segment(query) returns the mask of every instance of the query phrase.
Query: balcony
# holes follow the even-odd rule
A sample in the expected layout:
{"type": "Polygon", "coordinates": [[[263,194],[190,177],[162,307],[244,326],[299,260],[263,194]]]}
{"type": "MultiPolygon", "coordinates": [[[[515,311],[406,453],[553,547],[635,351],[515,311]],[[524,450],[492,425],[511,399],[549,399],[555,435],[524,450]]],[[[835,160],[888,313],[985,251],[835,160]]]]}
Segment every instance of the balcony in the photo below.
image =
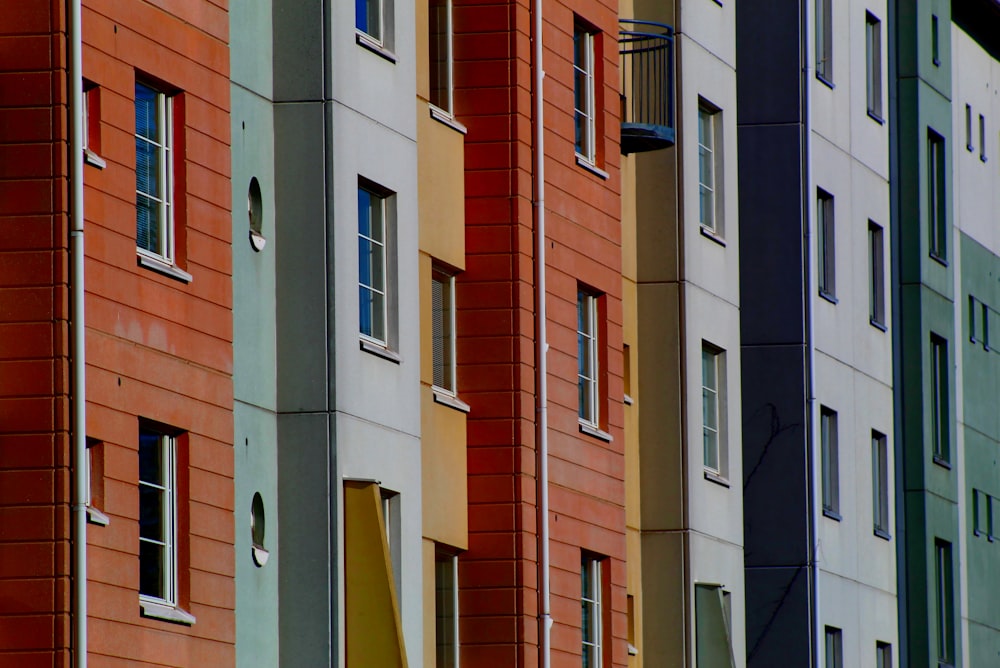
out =
{"type": "Polygon", "coordinates": [[[675,142],[673,73],[674,69],[674,37],[672,27],[659,23],[621,18],[619,36],[622,79],[622,106],[621,153],[626,154],[657,150],[673,146],[675,142]]]}

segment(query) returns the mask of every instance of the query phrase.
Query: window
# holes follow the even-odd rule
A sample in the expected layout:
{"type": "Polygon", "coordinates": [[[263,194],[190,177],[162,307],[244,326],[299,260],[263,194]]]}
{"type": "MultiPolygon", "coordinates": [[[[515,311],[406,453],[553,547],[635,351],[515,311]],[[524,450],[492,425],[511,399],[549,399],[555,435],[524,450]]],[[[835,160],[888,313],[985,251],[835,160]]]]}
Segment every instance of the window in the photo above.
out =
{"type": "Polygon", "coordinates": [[[577,295],[578,327],[577,331],[578,345],[578,401],[579,417],[582,422],[596,428],[599,424],[599,393],[598,320],[598,297],[579,288],[577,295]]]}
{"type": "Polygon", "coordinates": [[[429,0],[429,59],[430,81],[430,103],[450,115],[454,113],[453,100],[452,4],[451,0],[429,0]]]}
{"type": "Polygon", "coordinates": [[[696,652],[696,667],[735,666],[732,644],[731,594],[717,584],[695,584],[696,652]]]}
{"type": "Polygon", "coordinates": [[[173,437],[145,428],[139,428],[139,527],[140,595],[172,606],[177,604],[177,525],[176,482],[176,443],[173,437]]]}
{"type": "Polygon", "coordinates": [[[967,104],[965,106],[965,127],[967,143],[967,150],[970,152],[974,151],[973,138],[973,115],[971,105],[967,104]]]}
{"type": "Polygon", "coordinates": [[[879,536],[885,538],[890,538],[889,513],[889,480],[887,439],[885,435],[873,430],[871,434],[872,454],[873,525],[874,533],[879,536]]]}
{"type": "Polygon", "coordinates": [[[870,13],[866,13],[866,55],[867,109],[868,113],[881,122],[882,118],[882,84],[881,61],[881,25],[879,19],[870,13]]]}
{"type": "Polygon", "coordinates": [[[934,66],[937,67],[941,65],[940,56],[939,23],[938,18],[936,15],[932,15],[931,40],[932,38],[932,61],[934,66]]]}
{"type": "Polygon", "coordinates": [[[87,522],[106,527],[110,522],[110,518],[101,510],[104,506],[104,443],[96,439],[86,438],[86,454],[87,458],[85,470],[86,484],[85,488],[87,497],[86,506],[87,522]]]}
{"type": "Polygon", "coordinates": [[[928,128],[928,155],[927,159],[928,179],[928,214],[930,245],[930,255],[939,260],[944,261],[947,257],[947,218],[945,156],[944,138],[932,130],[928,128]]]}
{"type": "Polygon", "coordinates": [[[986,133],[985,120],[984,115],[980,114],[979,117],[979,132],[980,154],[980,159],[983,163],[987,161],[986,133]]]}
{"type": "Polygon", "coordinates": [[[458,559],[456,555],[439,549],[435,556],[435,577],[436,653],[436,668],[458,668],[459,664],[458,559]]]}
{"type": "Polygon", "coordinates": [[[172,98],[145,85],[137,82],[135,86],[135,109],[136,123],[135,134],[136,156],[136,211],[137,245],[140,255],[146,254],[169,265],[173,264],[175,256],[175,245],[173,220],[174,212],[172,98]]]}
{"type": "Polygon", "coordinates": [[[822,480],[822,500],[824,514],[833,519],[839,520],[839,467],[837,413],[823,405],[820,410],[820,436],[822,480]]]}
{"type": "Polygon", "coordinates": [[[892,647],[890,643],[880,641],[876,641],[876,668],[892,668],[892,647]]]}
{"type": "Polygon", "coordinates": [[[883,242],[883,228],[870,220],[868,226],[869,276],[869,305],[870,323],[884,330],[885,322],[884,255],[883,242]]]}
{"type": "Polygon", "coordinates": [[[698,112],[699,210],[699,219],[703,228],[718,234],[722,233],[722,211],[720,195],[722,157],[718,149],[721,145],[721,112],[701,99],[698,112]]]}
{"type": "Polygon", "coordinates": [[[356,16],[356,28],[359,33],[365,35],[379,46],[384,45],[385,15],[385,7],[382,0],[355,0],[356,16]]]}
{"type": "Polygon", "coordinates": [[[977,537],[984,534],[990,542],[994,541],[995,536],[993,533],[993,503],[994,497],[987,493],[981,490],[973,488],[973,535],[977,537]]]}
{"type": "Polygon", "coordinates": [[[703,419],[703,459],[704,467],[714,473],[723,474],[723,458],[721,450],[722,414],[720,408],[721,398],[720,393],[721,381],[722,352],[715,348],[703,343],[702,352],[702,397],[703,419]]]}
{"type": "Polygon", "coordinates": [[[600,559],[589,555],[584,554],[581,561],[581,594],[582,616],[581,624],[582,640],[582,665],[587,668],[600,668],[603,664],[603,619],[602,586],[602,564],[600,559]]]}
{"type": "Polygon", "coordinates": [[[816,33],[815,38],[816,60],[816,76],[825,82],[832,83],[833,79],[832,28],[832,0],[815,0],[815,23],[816,33]]]}
{"type": "Polygon", "coordinates": [[[838,628],[830,626],[825,626],[825,661],[824,668],[843,668],[842,630],[838,628]]]}
{"type": "Polygon", "coordinates": [[[949,386],[947,341],[932,333],[930,342],[931,348],[931,406],[933,457],[936,462],[947,464],[950,460],[949,386]]]}
{"type": "Polygon", "coordinates": [[[388,346],[387,322],[388,318],[387,257],[386,221],[387,217],[387,197],[359,184],[358,191],[359,282],[360,332],[363,338],[384,347],[388,346]]]}
{"type": "Polygon", "coordinates": [[[431,289],[432,309],[432,340],[433,382],[434,386],[454,394],[456,390],[456,365],[455,312],[454,295],[455,277],[439,270],[434,270],[432,277],[431,289]]]}
{"type": "Polygon", "coordinates": [[[954,620],[951,543],[940,540],[935,540],[935,573],[936,605],[936,633],[938,666],[952,666],[954,661],[954,620]]]}
{"type": "Polygon", "coordinates": [[[575,148],[576,154],[585,161],[592,164],[596,163],[596,126],[595,73],[595,34],[584,26],[577,24],[574,29],[574,82],[575,148]]]}
{"type": "Polygon", "coordinates": [[[819,291],[820,295],[834,302],[836,292],[835,239],[834,200],[832,195],[821,189],[817,189],[817,234],[818,250],[817,254],[819,291]]]}

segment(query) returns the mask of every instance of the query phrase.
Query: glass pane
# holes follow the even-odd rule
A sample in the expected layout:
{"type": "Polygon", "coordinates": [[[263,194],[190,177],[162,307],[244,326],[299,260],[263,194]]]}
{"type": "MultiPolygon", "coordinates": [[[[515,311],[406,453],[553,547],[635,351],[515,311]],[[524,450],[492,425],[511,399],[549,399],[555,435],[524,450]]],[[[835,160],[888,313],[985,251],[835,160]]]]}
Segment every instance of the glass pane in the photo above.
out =
{"type": "Polygon", "coordinates": [[[160,598],[165,598],[163,578],[165,562],[164,556],[165,550],[164,546],[142,541],[140,545],[140,593],[149,596],[160,598]]]}
{"type": "Polygon", "coordinates": [[[136,204],[137,247],[150,251],[160,253],[160,204],[142,195],[137,195],[136,204]]]}
{"type": "Polygon", "coordinates": [[[372,243],[366,238],[359,236],[359,283],[365,286],[372,287],[372,243]]]}
{"type": "Polygon", "coordinates": [[[158,141],[157,102],[158,93],[143,85],[136,83],[135,88],[136,134],[152,141],[158,141]]]}
{"type": "Polygon", "coordinates": [[[163,504],[164,492],[159,489],[145,485],[139,485],[140,499],[140,537],[158,541],[164,543],[163,504]]]}
{"type": "Polygon", "coordinates": [[[135,140],[136,150],[136,191],[155,197],[162,198],[159,189],[160,167],[160,148],[137,136],[135,140]]]}
{"type": "Polygon", "coordinates": [[[372,293],[371,314],[371,336],[380,340],[384,340],[385,336],[385,321],[384,306],[385,300],[384,296],[376,293],[372,293]]]}
{"type": "Polygon", "coordinates": [[[370,336],[373,336],[372,326],[373,328],[372,311],[372,292],[364,286],[359,286],[359,311],[360,333],[370,336]]]}
{"type": "Polygon", "coordinates": [[[139,439],[139,479],[144,482],[163,485],[164,480],[163,461],[163,439],[161,435],[155,432],[140,430],[139,439]]]}
{"type": "Polygon", "coordinates": [[[363,188],[358,188],[358,233],[368,237],[372,237],[372,194],[363,188]]]}

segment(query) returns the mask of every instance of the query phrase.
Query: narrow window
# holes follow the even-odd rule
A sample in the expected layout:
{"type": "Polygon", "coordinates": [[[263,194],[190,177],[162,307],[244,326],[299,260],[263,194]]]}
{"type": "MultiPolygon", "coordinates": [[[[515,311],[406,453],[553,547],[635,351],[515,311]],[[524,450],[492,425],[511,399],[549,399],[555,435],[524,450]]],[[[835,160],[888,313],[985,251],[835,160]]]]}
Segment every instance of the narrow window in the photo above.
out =
{"type": "Polygon", "coordinates": [[[971,152],[974,151],[973,138],[973,115],[971,105],[967,104],[965,106],[965,128],[967,143],[967,150],[971,152]]]}
{"type": "Polygon", "coordinates": [[[454,394],[456,390],[456,356],[455,323],[456,319],[454,299],[455,277],[443,271],[435,270],[432,276],[432,340],[433,380],[434,386],[454,394]]]}
{"type": "Polygon", "coordinates": [[[836,272],[834,200],[833,196],[822,189],[817,190],[817,214],[818,272],[819,294],[832,301],[836,301],[836,272]]]}
{"type": "Polygon", "coordinates": [[[699,220],[702,227],[716,234],[722,234],[722,209],[720,200],[722,167],[720,147],[721,119],[721,111],[701,101],[698,112],[699,188],[699,220]]]}
{"type": "Polygon", "coordinates": [[[940,540],[935,540],[935,578],[936,600],[936,635],[938,664],[952,667],[954,659],[954,615],[953,596],[951,543],[940,540]]]}
{"type": "Polygon", "coordinates": [[[816,76],[827,83],[832,84],[833,80],[832,27],[832,0],[815,0],[815,23],[816,33],[815,38],[816,60],[816,76]]]}
{"type": "Polygon", "coordinates": [[[164,94],[140,83],[135,83],[135,95],[136,199],[136,221],[137,247],[140,254],[145,254],[172,266],[174,259],[174,234],[173,221],[174,211],[172,99],[164,94]]]}
{"type": "Polygon", "coordinates": [[[696,666],[700,668],[723,665],[729,666],[734,665],[733,657],[731,618],[730,593],[723,590],[721,586],[714,584],[695,584],[695,636],[696,666]]]}
{"type": "Polygon", "coordinates": [[[927,158],[928,180],[928,213],[930,248],[930,255],[934,258],[944,262],[947,257],[947,217],[945,159],[945,153],[944,138],[932,130],[928,128],[928,154],[927,158]]]}
{"type": "Polygon", "coordinates": [[[430,101],[434,106],[450,115],[454,113],[453,104],[453,57],[452,0],[429,0],[429,45],[430,101]]]}
{"type": "Polygon", "coordinates": [[[878,18],[870,13],[866,13],[866,54],[867,112],[877,120],[882,121],[882,84],[881,61],[881,24],[878,18]]]}
{"type": "Polygon", "coordinates": [[[601,559],[584,554],[581,561],[581,594],[582,616],[581,624],[582,640],[582,665],[591,668],[600,668],[603,664],[603,613],[601,559]]]}
{"type": "Polygon", "coordinates": [[[990,542],[993,542],[996,536],[993,532],[994,525],[993,516],[993,504],[994,496],[984,493],[986,508],[986,523],[987,537],[990,542]]]}
{"type": "Polygon", "coordinates": [[[824,668],[843,668],[842,630],[838,628],[830,626],[825,626],[825,661],[824,668]]]}
{"type": "Polygon", "coordinates": [[[931,40],[932,38],[932,54],[933,64],[936,68],[941,65],[940,56],[939,23],[938,17],[932,14],[931,40]]]}
{"type": "Polygon", "coordinates": [[[458,668],[459,664],[458,563],[457,555],[439,549],[435,556],[435,583],[436,599],[435,603],[436,621],[436,668],[458,668]]]}
{"type": "Polygon", "coordinates": [[[379,45],[383,44],[384,14],[382,0],[355,0],[356,12],[356,28],[359,32],[364,34],[379,45]]]}
{"type": "Polygon", "coordinates": [[[724,418],[723,408],[725,404],[724,383],[723,352],[703,342],[702,353],[702,394],[703,416],[703,466],[709,471],[721,475],[725,475],[725,457],[723,432],[724,418]]]}
{"type": "Polygon", "coordinates": [[[973,487],[972,492],[972,503],[973,525],[973,535],[977,537],[985,533],[981,530],[984,512],[982,512],[980,498],[983,493],[979,490],[973,487]]]}
{"type": "Polygon", "coordinates": [[[839,520],[839,465],[837,416],[836,412],[824,406],[820,410],[820,436],[822,480],[822,500],[824,514],[833,519],[839,520]]]}
{"type": "Polygon", "coordinates": [[[885,435],[873,430],[871,434],[872,454],[873,523],[875,535],[885,538],[890,538],[889,515],[889,484],[887,440],[885,435]]]}
{"type": "Polygon", "coordinates": [[[388,313],[386,233],[386,198],[363,186],[358,186],[359,284],[360,330],[361,336],[383,347],[388,345],[387,330],[388,313]]]}
{"type": "Polygon", "coordinates": [[[870,220],[868,225],[869,275],[869,304],[870,322],[877,327],[884,329],[885,325],[885,302],[884,267],[883,228],[870,220]]]}
{"type": "Polygon", "coordinates": [[[950,461],[949,384],[949,375],[947,341],[932,333],[930,342],[931,346],[931,406],[933,457],[935,461],[946,464],[950,461]]]}
{"type": "Polygon", "coordinates": [[[890,643],[880,641],[876,641],[876,668],[892,668],[892,647],[890,643]]]}
{"type": "Polygon", "coordinates": [[[599,407],[598,306],[598,297],[581,289],[577,293],[578,327],[577,331],[578,345],[578,410],[580,421],[595,428],[599,427],[600,412],[599,407]]]}
{"type": "Polygon", "coordinates": [[[176,460],[175,439],[168,435],[140,427],[139,436],[139,586],[140,596],[172,606],[177,604],[177,546],[176,489],[176,460]]]}
{"type": "Polygon", "coordinates": [[[574,29],[574,84],[575,128],[575,150],[578,157],[591,164],[596,163],[595,82],[595,34],[578,23],[574,29]]]}
{"type": "Polygon", "coordinates": [[[980,154],[980,159],[983,163],[987,161],[986,130],[986,124],[984,115],[980,114],[979,117],[979,132],[980,154]]]}

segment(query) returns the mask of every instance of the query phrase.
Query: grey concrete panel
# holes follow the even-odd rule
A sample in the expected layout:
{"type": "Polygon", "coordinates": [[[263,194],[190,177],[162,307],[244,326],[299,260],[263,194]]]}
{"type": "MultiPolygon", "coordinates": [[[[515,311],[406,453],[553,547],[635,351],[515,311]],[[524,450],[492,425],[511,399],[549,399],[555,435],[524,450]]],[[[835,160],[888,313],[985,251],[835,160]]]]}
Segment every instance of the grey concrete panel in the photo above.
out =
{"type": "Polygon", "coordinates": [[[230,77],[233,82],[266,98],[270,98],[272,91],[272,61],[273,55],[272,32],[272,2],[268,0],[243,0],[229,4],[230,38],[230,77]]]}
{"type": "Polygon", "coordinates": [[[770,123],[797,123],[800,119],[801,76],[800,53],[800,3],[769,0],[762,2],[736,2],[737,40],[737,89],[739,121],[745,124],[770,123]]]}
{"type": "Polygon", "coordinates": [[[327,0],[298,0],[294,2],[275,2],[272,11],[274,50],[273,92],[275,101],[292,101],[321,100],[324,95],[324,23],[329,17],[327,0]]]}
{"type": "Polygon", "coordinates": [[[808,531],[810,470],[807,454],[806,408],[803,365],[805,352],[801,346],[744,346],[741,350],[742,359],[744,530],[745,562],[749,566],[787,566],[807,563],[809,551],[808,531]]]}
{"type": "Polygon", "coordinates": [[[281,412],[320,411],[328,409],[328,335],[327,212],[326,199],[324,106],[320,103],[287,104],[275,105],[275,200],[282,219],[275,238],[276,269],[278,276],[276,310],[277,317],[278,405],[281,412]]]}
{"type": "Polygon", "coordinates": [[[743,126],[739,127],[739,153],[742,157],[739,164],[740,222],[740,269],[741,339],[744,344],[788,344],[804,342],[802,197],[800,157],[800,126],[743,126]]]}
{"type": "Polygon", "coordinates": [[[746,572],[746,608],[747,664],[748,668],[804,667],[819,664],[810,662],[810,647],[813,634],[811,629],[809,573],[807,566],[782,568],[748,568],[746,572]]]}

